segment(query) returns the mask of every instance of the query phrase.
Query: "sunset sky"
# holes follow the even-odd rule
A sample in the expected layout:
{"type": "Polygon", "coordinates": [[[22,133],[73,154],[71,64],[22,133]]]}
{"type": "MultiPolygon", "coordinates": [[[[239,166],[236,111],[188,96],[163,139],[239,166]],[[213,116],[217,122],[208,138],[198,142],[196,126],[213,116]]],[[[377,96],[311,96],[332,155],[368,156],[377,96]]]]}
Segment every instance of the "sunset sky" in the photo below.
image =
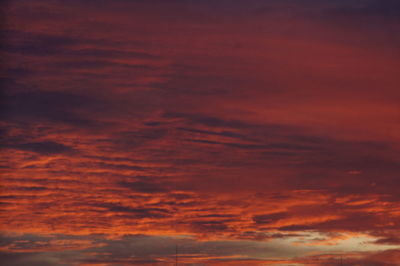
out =
{"type": "Polygon", "coordinates": [[[343,265],[400,266],[400,0],[56,0],[6,0],[2,8],[2,99],[1,119],[2,133],[0,208],[0,264],[7,266],[57,266],[174,265],[177,246],[179,265],[258,266],[264,265],[313,266],[343,265]]]}

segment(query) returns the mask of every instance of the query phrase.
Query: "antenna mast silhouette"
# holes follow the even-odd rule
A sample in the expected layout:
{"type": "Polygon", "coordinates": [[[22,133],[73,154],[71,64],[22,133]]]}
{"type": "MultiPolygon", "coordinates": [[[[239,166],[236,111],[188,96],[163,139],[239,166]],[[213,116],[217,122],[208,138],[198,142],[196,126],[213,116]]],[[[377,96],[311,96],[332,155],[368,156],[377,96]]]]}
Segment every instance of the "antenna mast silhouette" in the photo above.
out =
{"type": "Polygon", "coordinates": [[[176,256],[175,257],[176,261],[175,265],[178,266],[178,245],[176,245],[176,256]]]}

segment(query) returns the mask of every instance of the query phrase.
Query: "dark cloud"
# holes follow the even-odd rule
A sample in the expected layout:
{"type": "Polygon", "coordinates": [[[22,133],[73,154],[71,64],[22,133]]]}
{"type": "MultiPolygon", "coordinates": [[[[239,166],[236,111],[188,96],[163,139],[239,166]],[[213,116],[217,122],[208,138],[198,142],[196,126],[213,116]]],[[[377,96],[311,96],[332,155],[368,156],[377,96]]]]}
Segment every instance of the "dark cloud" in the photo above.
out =
{"type": "Polygon", "coordinates": [[[6,265],[19,266],[31,265],[34,266],[66,266],[70,264],[63,259],[55,255],[49,255],[33,253],[28,252],[24,253],[12,253],[0,252],[0,261],[6,265]]]}
{"type": "Polygon", "coordinates": [[[229,131],[223,131],[219,132],[213,131],[205,130],[190,128],[178,128],[178,130],[187,131],[187,132],[203,134],[209,135],[213,135],[226,137],[237,138],[246,140],[250,140],[252,138],[247,136],[237,133],[229,131]]]}
{"type": "Polygon", "coordinates": [[[130,189],[137,192],[149,193],[153,193],[166,192],[170,189],[164,184],[157,183],[149,181],[136,181],[134,182],[121,182],[118,184],[122,186],[122,187],[130,189]]]}
{"type": "Polygon", "coordinates": [[[39,154],[46,155],[72,153],[77,151],[73,148],[69,146],[59,143],[51,141],[42,141],[44,142],[39,142],[23,143],[11,145],[8,147],[12,148],[27,151],[31,151],[39,154]]]}
{"type": "Polygon", "coordinates": [[[400,245],[400,237],[394,236],[391,237],[381,238],[377,240],[374,242],[375,244],[392,245],[400,245]]]}
{"type": "Polygon", "coordinates": [[[61,35],[41,34],[37,34],[30,32],[26,32],[18,31],[12,30],[14,31],[6,31],[4,34],[6,42],[5,44],[4,51],[12,53],[17,53],[25,55],[38,56],[49,56],[60,55],[64,52],[66,47],[70,47],[81,43],[82,42],[78,39],[61,35]]]}
{"type": "Polygon", "coordinates": [[[26,121],[49,121],[65,123],[76,125],[86,125],[94,123],[87,119],[83,118],[81,114],[76,113],[77,110],[83,108],[88,108],[96,101],[84,95],[65,92],[47,91],[25,91],[27,92],[11,93],[6,96],[5,118],[9,120],[26,121]]]}
{"type": "Polygon", "coordinates": [[[190,123],[196,123],[212,127],[217,127],[238,128],[246,128],[250,126],[250,125],[244,122],[236,120],[225,120],[218,117],[201,114],[185,113],[172,113],[168,112],[163,114],[163,117],[168,118],[181,118],[186,120],[190,123]]]}
{"type": "Polygon", "coordinates": [[[263,215],[257,215],[253,217],[254,222],[258,224],[267,224],[275,222],[283,218],[287,218],[288,217],[288,213],[284,212],[279,212],[281,213],[275,213],[263,215]]]}
{"type": "Polygon", "coordinates": [[[70,54],[73,55],[86,57],[90,57],[101,58],[103,57],[108,58],[127,58],[148,59],[160,59],[159,57],[148,53],[143,52],[125,51],[123,50],[109,49],[87,48],[83,49],[82,49],[71,51],[70,54]]]}
{"type": "Polygon", "coordinates": [[[328,14],[332,15],[332,14],[350,17],[353,17],[353,19],[357,19],[359,17],[367,17],[370,19],[374,17],[379,17],[389,19],[398,19],[400,15],[400,5],[398,1],[394,0],[379,0],[365,1],[365,0],[358,3],[343,5],[338,5],[326,10],[328,14]]]}
{"type": "MultiPolygon", "coordinates": [[[[3,32],[5,41],[4,46],[4,52],[20,55],[39,56],[65,58],[63,57],[81,59],[88,58],[104,58],[113,59],[122,58],[124,59],[129,58],[144,59],[149,60],[160,59],[159,56],[144,52],[133,50],[116,49],[111,47],[117,45],[110,40],[102,39],[92,39],[79,36],[80,37],[69,37],[64,35],[56,34],[37,33],[25,31],[7,30],[3,32]],[[82,48],[82,46],[95,44],[111,48],[82,48]]],[[[82,63],[82,67],[86,64],[82,63]]]]}
{"type": "Polygon", "coordinates": [[[211,232],[225,231],[229,228],[228,227],[223,221],[196,221],[192,223],[191,222],[190,226],[193,227],[195,231],[202,233],[207,234],[211,232]]]}
{"type": "Polygon", "coordinates": [[[312,230],[313,228],[312,226],[306,225],[291,225],[287,226],[284,226],[279,228],[279,230],[284,231],[303,231],[312,230]]]}
{"type": "Polygon", "coordinates": [[[149,207],[135,207],[125,206],[117,204],[107,203],[97,203],[92,206],[104,208],[109,212],[114,213],[125,213],[134,215],[130,218],[136,217],[135,218],[141,219],[146,218],[162,218],[170,216],[170,210],[161,208],[149,207]]]}

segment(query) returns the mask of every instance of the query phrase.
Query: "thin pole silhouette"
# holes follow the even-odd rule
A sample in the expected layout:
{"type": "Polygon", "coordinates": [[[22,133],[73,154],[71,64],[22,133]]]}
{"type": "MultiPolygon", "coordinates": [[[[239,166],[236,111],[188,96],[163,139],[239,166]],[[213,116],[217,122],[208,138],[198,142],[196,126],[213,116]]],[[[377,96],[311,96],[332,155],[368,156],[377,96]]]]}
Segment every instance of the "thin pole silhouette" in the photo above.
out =
{"type": "Polygon", "coordinates": [[[176,245],[176,261],[175,265],[178,266],[178,245],[176,245]]]}

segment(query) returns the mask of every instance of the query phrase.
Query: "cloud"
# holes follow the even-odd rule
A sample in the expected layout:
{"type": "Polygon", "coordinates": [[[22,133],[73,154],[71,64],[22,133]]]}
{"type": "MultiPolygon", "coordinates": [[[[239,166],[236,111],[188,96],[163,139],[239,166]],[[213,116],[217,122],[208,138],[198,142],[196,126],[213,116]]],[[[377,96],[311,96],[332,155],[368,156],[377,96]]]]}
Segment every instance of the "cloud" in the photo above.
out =
{"type": "Polygon", "coordinates": [[[283,251],[280,242],[240,241],[199,241],[186,237],[157,236],[139,235],[126,235],[117,239],[108,239],[101,235],[72,236],[66,235],[41,236],[37,235],[3,236],[3,241],[7,242],[1,246],[9,248],[10,253],[2,253],[2,261],[14,265],[22,265],[27,262],[38,263],[45,265],[68,265],[76,263],[87,263],[126,264],[137,265],[174,263],[176,254],[176,246],[178,250],[178,258],[181,263],[191,264],[198,263],[206,265],[210,263],[240,265],[244,262],[253,265],[295,263],[313,263],[320,266],[327,265],[336,265],[342,256],[343,263],[361,263],[365,265],[395,265],[398,256],[398,250],[394,250],[353,253],[345,255],[334,252],[311,256],[298,256],[292,259],[287,257],[291,253],[301,254],[304,250],[294,247],[289,251],[283,251]]]}
{"type": "Polygon", "coordinates": [[[74,149],[70,147],[56,142],[50,141],[44,141],[42,142],[23,143],[19,144],[11,145],[12,148],[22,150],[30,151],[38,153],[44,155],[61,154],[66,153],[70,153],[75,151],[74,149]]]}
{"type": "Polygon", "coordinates": [[[31,260],[33,262],[41,262],[47,265],[48,260],[52,261],[53,265],[62,265],[72,263],[95,263],[122,264],[127,263],[135,265],[140,264],[169,263],[175,261],[176,251],[178,245],[179,259],[182,263],[207,263],[214,260],[221,261],[230,260],[234,262],[251,261],[262,261],[265,259],[257,259],[249,257],[245,254],[250,251],[255,256],[278,254],[282,256],[284,252],[279,251],[279,248],[272,245],[259,242],[249,241],[197,241],[193,239],[185,237],[158,236],[140,235],[127,235],[117,239],[107,239],[100,236],[87,236],[73,237],[66,235],[62,235],[43,237],[32,235],[25,235],[18,237],[2,237],[8,241],[8,247],[11,252],[8,255],[3,252],[3,260],[14,265],[21,265],[21,263],[31,260]],[[87,243],[84,245],[67,248],[62,251],[58,251],[54,244],[60,243],[67,246],[73,243],[80,243],[87,243]],[[25,246],[22,250],[16,244],[23,242],[25,246]],[[33,250],[33,252],[26,252],[27,249],[33,250]],[[17,251],[18,256],[15,255],[17,251]]]}
{"type": "Polygon", "coordinates": [[[118,184],[122,186],[122,187],[131,189],[134,191],[147,193],[151,193],[164,192],[168,191],[168,187],[164,184],[159,184],[153,181],[149,181],[145,181],[125,182],[121,182],[118,184]]]}
{"type": "Polygon", "coordinates": [[[334,264],[338,255],[343,255],[348,263],[383,264],[385,255],[393,261],[397,260],[399,206],[398,185],[399,162],[398,91],[399,75],[396,3],[392,1],[200,1],[70,1],[67,6],[63,1],[19,1],[9,1],[4,34],[5,70],[1,81],[4,88],[4,104],[1,115],[5,152],[1,154],[3,176],[1,184],[0,207],[5,214],[0,220],[5,232],[17,232],[21,237],[8,237],[2,249],[2,259],[9,264],[24,265],[31,261],[33,265],[115,264],[162,265],[173,261],[176,242],[179,246],[183,262],[190,264],[216,265],[311,264],[334,264]]]}
{"type": "Polygon", "coordinates": [[[7,120],[28,121],[32,121],[33,118],[36,121],[49,121],[65,123],[76,125],[81,125],[90,124],[93,122],[76,113],[76,110],[84,106],[88,107],[88,105],[93,103],[93,99],[90,99],[85,96],[66,92],[40,91],[29,91],[27,92],[13,93],[7,96],[5,116],[7,120]]]}
{"type": "Polygon", "coordinates": [[[342,15],[350,17],[356,18],[364,16],[370,18],[378,17],[382,18],[391,19],[397,19],[399,14],[399,7],[400,7],[398,2],[393,0],[385,0],[381,1],[375,0],[373,1],[362,1],[362,3],[358,5],[345,5],[331,8],[327,10],[332,12],[329,13],[336,13],[336,15],[342,15]]]}

